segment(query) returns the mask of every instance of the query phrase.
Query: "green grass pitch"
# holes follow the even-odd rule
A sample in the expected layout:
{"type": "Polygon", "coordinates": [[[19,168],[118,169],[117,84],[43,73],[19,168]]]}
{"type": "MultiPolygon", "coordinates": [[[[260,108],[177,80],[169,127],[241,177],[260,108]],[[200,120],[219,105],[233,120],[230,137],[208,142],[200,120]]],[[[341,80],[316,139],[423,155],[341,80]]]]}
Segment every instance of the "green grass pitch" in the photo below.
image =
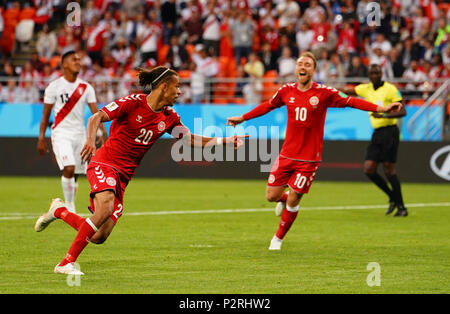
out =
{"type": "MultiPolygon", "coordinates": [[[[130,182],[125,195],[124,212],[109,239],[102,245],[89,244],[78,260],[86,275],[81,277],[78,285],[68,285],[66,276],[52,273],[54,266],[63,258],[75,235],[75,231],[62,221],[56,221],[41,233],[34,232],[33,226],[37,217],[47,209],[51,198],[62,196],[59,178],[34,178],[0,177],[0,293],[156,293],[179,294],[228,293],[232,294],[343,293],[450,293],[450,184],[403,184],[404,201],[409,205],[409,216],[405,218],[385,217],[385,207],[373,208],[367,205],[387,205],[387,198],[371,183],[338,183],[317,181],[302,201],[299,216],[284,241],[282,251],[276,252],[267,250],[270,241],[280,221],[270,209],[275,206],[265,201],[265,180],[249,180],[135,179],[130,182]],[[370,273],[366,266],[373,261],[380,266],[380,286],[369,286],[366,281],[370,273]],[[256,209],[248,212],[213,212],[222,209],[256,209]]],[[[79,181],[77,204],[78,213],[87,214],[89,186],[87,181],[83,176],[79,181]]]]}

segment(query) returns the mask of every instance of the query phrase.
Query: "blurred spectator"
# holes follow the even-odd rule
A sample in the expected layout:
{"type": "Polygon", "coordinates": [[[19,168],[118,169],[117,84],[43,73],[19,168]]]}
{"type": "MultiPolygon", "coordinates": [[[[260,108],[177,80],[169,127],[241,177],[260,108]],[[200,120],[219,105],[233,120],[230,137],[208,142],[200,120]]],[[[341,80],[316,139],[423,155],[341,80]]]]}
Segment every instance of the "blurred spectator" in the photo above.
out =
{"type": "Polygon", "coordinates": [[[125,0],[127,1],[123,1],[123,4],[122,9],[130,19],[133,19],[137,17],[137,15],[138,15],[143,12],[143,5],[141,0],[125,0]]]}
{"type": "Polygon", "coordinates": [[[337,52],[340,53],[345,49],[351,54],[355,54],[357,52],[358,44],[357,39],[357,35],[355,29],[352,24],[348,21],[344,21],[343,24],[342,29],[339,31],[337,45],[337,52]]]}
{"type": "Polygon", "coordinates": [[[292,56],[291,50],[287,47],[284,47],[281,53],[281,57],[278,60],[278,74],[281,82],[290,82],[294,80],[295,80],[295,76],[294,72],[296,65],[296,58],[295,60],[292,56]]]}
{"type": "Polygon", "coordinates": [[[313,54],[317,54],[323,49],[332,50],[335,44],[333,38],[329,41],[330,37],[333,37],[332,32],[332,26],[330,22],[326,20],[325,14],[320,14],[318,20],[319,22],[311,25],[314,32],[314,38],[311,46],[313,54]]]}
{"type": "Polygon", "coordinates": [[[406,38],[403,44],[403,48],[401,52],[401,58],[403,61],[403,65],[406,69],[409,65],[412,59],[417,60],[419,59],[420,51],[420,47],[415,43],[414,43],[412,37],[407,37],[409,38],[406,38]]]}
{"type": "Polygon", "coordinates": [[[269,43],[265,42],[263,45],[260,53],[259,56],[263,64],[266,71],[275,70],[277,70],[278,66],[277,65],[277,60],[278,58],[276,53],[271,51],[271,47],[269,43]]]}
{"type": "Polygon", "coordinates": [[[413,28],[412,35],[413,37],[417,37],[423,28],[428,26],[431,23],[429,19],[425,16],[424,17],[423,11],[421,7],[416,7],[414,16],[415,15],[412,20],[413,24],[413,28]]]}
{"type": "Polygon", "coordinates": [[[325,11],[319,4],[318,0],[311,0],[309,6],[304,13],[304,21],[310,25],[323,23],[326,19],[325,11]]]}
{"type": "Polygon", "coordinates": [[[379,46],[375,46],[370,56],[370,64],[377,64],[381,67],[383,75],[382,79],[385,80],[389,80],[393,78],[394,76],[392,66],[389,60],[385,54],[383,54],[382,48],[379,46]]]}
{"type": "Polygon", "coordinates": [[[119,37],[121,38],[117,38],[115,46],[112,48],[111,55],[113,57],[117,64],[123,65],[127,66],[130,62],[131,61],[132,53],[131,49],[126,45],[126,39],[123,37],[119,37]]]}
{"type": "Polygon", "coordinates": [[[262,26],[268,25],[273,28],[275,27],[277,18],[277,11],[278,10],[274,9],[272,1],[268,0],[270,1],[265,1],[263,6],[262,7],[258,9],[258,14],[261,27],[262,26]]]}
{"type": "Polygon", "coordinates": [[[450,43],[450,24],[445,21],[447,20],[443,17],[438,20],[438,26],[436,39],[433,45],[441,51],[445,43],[450,43]]]}
{"type": "Polygon", "coordinates": [[[24,65],[21,71],[19,78],[20,78],[19,82],[19,84],[22,89],[25,85],[25,81],[32,81],[36,83],[36,85],[40,78],[40,73],[36,70],[34,69],[31,61],[27,61],[24,65]]]}
{"type": "Polygon", "coordinates": [[[50,60],[51,56],[56,52],[57,44],[57,38],[55,34],[55,32],[50,30],[47,24],[44,24],[41,32],[39,32],[38,37],[36,44],[36,49],[40,57],[44,57],[46,61],[50,60]]]}
{"type": "Polygon", "coordinates": [[[390,42],[386,39],[384,34],[382,33],[377,33],[376,35],[376,39],[371,45],[371,47],[372,53],[376,53],[373,51],[378,48],[382,50],[383,55],[388,55],[392,48],[392,46],[390,42]]]}
{"type": "Polygon", "coordinates": [[[427,80],[427,76],[425,74],[419,67],[417,60],[411,60],[409,68],[407,68],[403,75],[403,78],[409,80],[407,81],[411,81],[405,86],[406,89],[411,91],[422,90],[423,82],[427,80]]]}
{"type": "Polygon", "coordinates": [[[140,54],[140,64],[144,65],[149,59],[158,60],[158,56],[157,52],[158,46],[158,41],[161,37],[162,33],[161,27],[157,24],[156,19],[156,11],[150,11],[148,18],[144,20],[144,25],[137,30],[137,44],[139,48],[140,54]]]}
{"type": "Polygon", "coordinates": [[[207,4],[206,11],[203,20],[203,31],[202,35],[203,43],[208,54],[215,56],[219,56],[220,46],[220,19],[217,14],[215,10],[216,9],[215,5],[215,1],[209,1],[207,4]]]}
{"type": "Polygon", "coordinates": [[[356,55],[351,58],[351,63],[349,67],[348,71],[346,75],[348,77],[367,77],[368,71],[367,67],[361,62],[361,58],[357,55],[356,55]]]}
{"type": "Polygon", "coordinates": [[[387,17],[389,19],[390,33],[389,39],[394,45],[398,43],[400,41],[401,37],[401,32],[406,26],[406,22],[404,17],[400,15],[400,10],[401,6],[397,2],[393,5],[391,14],[387,17]]]}
{"type": "Polygon", "coordinates": [[[15,79],[10,79],[7,81],[7,85],[2,87],[1,89],[0,98],[0,103],[6,102],[7,103],[20,103],[23,91],[17,86],[17,83],[15,79]]]}
{"type": "Polygon", "coordinates": [[[296,35],[296,40],[297,46],[300,52],[308,51],[311,49],[311,45],[314,38],[314,31],[309,28],[308,24],[304,22],[300,24],[300,26],[299,30],[296,35]]]}
{"type": "Polygon", "coordinates": [[[296,58],[299,54],[298,49],[295,43],[296,42],[291,42],[288,36],[284,34],[280,36],[280,43],[279,48],[277,52],[278,55],[281,55],[284,48],[286,48],[290,49],[292,58],[296,58]]]}
{"type": "Polygon", "coordinates": [[[203,30],[203,26],[200,15],[199,10],[193,8],[190,12],[190,16],[186,21],[183,26],[187,36],[187,43],[192,44],[197,44],[201,42],[201,38],[203,30]]]}
{"type": "Polygon", "coordinates": [[[220,43],[220,51],[219,55],[225,57],[233,58],[234,57],[233,46],[233,41],[232,34],[230,29],[229,20],[229,15],[228,11],[226,11],[221,22],[220,29],[220,34],[221,38],[220,43]]]}
{"type": "Polygon", "coordinates": [[[134,79],[132,78],[130,74],[126,72],[126,68],[123,64],[119,64],[117,71],[114,77],[115,82],[117,83],[115,86],[115,93],[119,95],[120,96],[116,98],[119,98],[130,93],[132,83],[134,79]]]}
{"type": "Polygon", "coordinates": [[[173,35],[175,36],[171,36],[170,41],[170,47],[166,58],[168,63],[170,64],[172,68],[176,70],[176,71],[184,69],[188,69],[188,65],[189,57],[188,53],[184,47],[184,46],[179,44],[179,41],[178,36],[173,35]]]}
{"type": "MultiPolygon", "coordinates": [[[[205,48],[203,44],[198,44],[195,46],[195,50],[192,55],[192,59],[196,64],[197,69],[196,71],[202,74],[206,79],[211,78],[217,75],[219,71],[219,65],[217,61],[213,58],[208,55],[205,48]]],[[[212,96],[213,92],[212,83],[206,83],[205,90],[206,90],[205,95],[212,96]]]]}
{"type": "Polygon", "coordinates": [[[40,100],[40,94],[39,90],[36,85],[32,80],[26,80],[23,87],[19,88],[20,94],[18,101],[18,102],[23,103],[30,103],[28,104],[38,103],[40,100]]]}
{"type": "Polygon", "coordinates": [[[261,101],[261,95],[263,87],[262,80],[264,73],[264,67],[263,63],[259,60],[257,55],[254,51],[249,54],[249,60],[244,66],[244,70],[249,78],[249,83],[244,86],[244,94],[246,101],[246,103],[251,104],[259,104],[261,101]]]}
{"type": "Polygon", "coordinates": [[[234,21],[231,25],[231,29],[233,37],[233,41],[236,63],[237,67],[241,64],[241,58],[247,58],[251,50],[253,37],[254,33],[254,28],[252,23],[246,11],[242,10],[238,14],[238,20],[234,21]]]}
{"type": "Polygon", "coordinates": [[[296,1],[292,0],[286,0],[284,1],[279,3],[276,8],[278,15],[278,26],[281,30],[291,23],[296,23],[300,17],[300,7],[296,1]]]}
{"type": "Polygon", "coordinates": [[[191,82],[190,83],[191,91],[190,89],[191,97],[191,103],[202,103],[205,98],[205,76],[202,72],[198,71],[198,68],[196,63],[192,63],[190,69],[191,73],[190,78],[191,82]]]}
{"type": "Polygon", "coordinates": [[[86,6],[83,10],[83,14],[81,15],[81,19],[83,24],[87,25],[91,24],[93,17],[100,18],[101,14],[100,10],[95,6],[94,0],[89,0],[86,2],[86,6]]]}
{"type": "Polygon", "coordinates": [[[395,78],[399,78],[402,77],[404,70],[404,66],[402,60],[401,60],[399,52],[397,48],[393,48],[390,54],[390,59],[392,66],[393,74],[395,78]]]}
{"type": "MultiPolygon", "coordinates": [[[[18,75],[15,70],[11,62],[8,61],[3,64],[3,68],[0,71],[0,77],[5,78],[12,78],[17,79],[18,75]]],[[[7,82],[3,80],[2,81],[2,85],[6,86],[7,84],[7,82]]]]}

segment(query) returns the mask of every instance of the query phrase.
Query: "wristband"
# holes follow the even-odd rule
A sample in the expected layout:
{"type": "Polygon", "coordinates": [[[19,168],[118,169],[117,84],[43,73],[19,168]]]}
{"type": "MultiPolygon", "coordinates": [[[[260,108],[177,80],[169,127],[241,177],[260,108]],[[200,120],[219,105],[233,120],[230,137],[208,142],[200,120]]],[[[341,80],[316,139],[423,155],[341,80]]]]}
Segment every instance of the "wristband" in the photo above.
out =
{"type": "Polygon", "coordinates": [[[217,137],[216,140],[216,145],[218,146],[223,145],[223,138],[221,137],[217,137]]]}

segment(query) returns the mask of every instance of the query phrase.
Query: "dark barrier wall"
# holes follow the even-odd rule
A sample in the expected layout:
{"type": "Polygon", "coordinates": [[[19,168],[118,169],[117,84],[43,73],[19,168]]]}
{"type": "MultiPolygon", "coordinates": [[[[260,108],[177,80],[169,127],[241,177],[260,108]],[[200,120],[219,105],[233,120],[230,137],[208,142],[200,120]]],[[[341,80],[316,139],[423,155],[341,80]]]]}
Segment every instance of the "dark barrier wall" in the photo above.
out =
{"type": "MultiPolygon", "coordinates": [[[[245,161],[186,161],[174,162],[171,156],[171,150],[175,140],[160,140],[152,148],[144,158],[136,173],[136,177],[168,177],[257,179],[266,180],[268,176],[268,172],[261,172],[260,166],[269,162],[249,161],[249,146],[257,144],[248,140],[245,150],[246,154],[245,161]]],[[[450,143],[422,142],[402,142],[400,146],[397,172],[403,182],[450,182],[450,143]]],[[[41,176],[61,175],[52,154],[43,157],[39,156],[36,150],[36,138],[0,138],[0,175],[41,176]]],[[[367,181],[362,169],[366,146],[369,142],[357,141],[325,141],[323,151],[323,161],[317,175],[317,180],[344,181],[367,181]]],[[[196,152],[191,152],[193,158],[196,152]]],[[[283,142],[279,142],[280,149],[283,142]]],[[[234,159],[238,157],[235,152],[234,159]]],[[[268,147],[272,147],[269,142],[268,147]]]]}

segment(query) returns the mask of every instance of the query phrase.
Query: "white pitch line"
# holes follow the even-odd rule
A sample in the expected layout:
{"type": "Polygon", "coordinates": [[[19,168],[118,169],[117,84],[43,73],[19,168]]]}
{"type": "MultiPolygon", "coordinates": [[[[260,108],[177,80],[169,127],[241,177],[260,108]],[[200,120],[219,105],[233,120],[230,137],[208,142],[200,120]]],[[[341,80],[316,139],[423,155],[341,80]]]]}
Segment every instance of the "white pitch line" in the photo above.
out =
{"type": "MultiPolygon", "coordinates": [[[[251,208],[247,209],[222,209],[200,210],[174,211],[136,212],[125,213],[124,216],[141,216],[164,215],[196,214],[228,213],[237,213],[260,212],[271,212],[275,210],[272,208],[251,208]]],[[[356,210],[375,209],[386,208],[387,204],[382,204],[378,205],[360,205],[338,206],[326,206],[304,207],[300,207],[300,211],[332,210],[356,210]]],[[[0,214],[0,221],[5,220],[37,219],[39,215],[34,215],[30,213],[14,213],[17,215],[12,217],[12,213],[0,214]]],[[[408,208],[433,207],[450,207],[450,202],[441,202],[439,203],[418,203],[404,204],[408,208]]],[[[80,214],[78,215],[87,217],[91,214],[80,214]]]]}

